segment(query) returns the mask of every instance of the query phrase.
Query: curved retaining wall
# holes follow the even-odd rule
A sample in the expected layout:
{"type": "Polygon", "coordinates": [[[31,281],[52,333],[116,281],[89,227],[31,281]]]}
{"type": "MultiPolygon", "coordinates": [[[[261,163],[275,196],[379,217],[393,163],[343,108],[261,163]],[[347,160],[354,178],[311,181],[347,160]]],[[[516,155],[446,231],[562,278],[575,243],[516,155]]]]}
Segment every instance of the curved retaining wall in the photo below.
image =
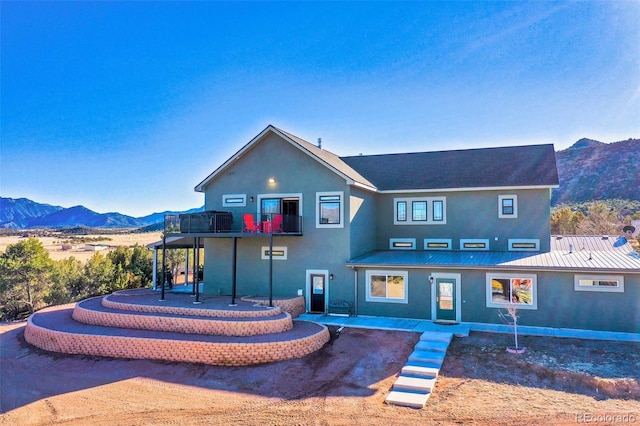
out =
{"type": "MultiPolygon", "coordinates": [[[[290,313],[284,312],[282,318],[274,318],[270,316],[262,320],[235,320],[191,318],[184,316],[138,315],[124,312],[115,313],[83,308],[83,303],[79,302],[73,310],[72,318],[80,323],[112,327],[187,333],[229,336],[251,336],[284,332],[294,328],[290,313]]],[[[199,309],[183,308],[196,311],[199,309]]]]}
{"type": "Polygon", "coordinates": [[[236,366],[266,363],[303,357],[321,348],[329,339],[329,330],[324,326],[318,324],[319,331],[311,335],[287,341],[251,343],[224,343],[175,340],[71,333],[44,328],[34,324],[31,316],[28,321],[24,331],[25,341],[42,349],[55,352],[122,358],[166,360],[180,362],[190,362],[224,366],[236,366]]]}
{"type": "Polygon", "coordinates": [[[244,318],[250,317],[255,318],[279,315],[283,310],[277,306],[271,309],[251,311],[243,310],[225,310],[205,309],[152,305],[148,305],[111,301],[108,295],[103,297],[102,304],[106,307],[119,310],[139,312],[156,313],[163,313],[177,315],[187,315],[213,317],[244,318]]]}
{"type": "MultiPolygon", "coordinates": [[[[273,303],[274,307],[279,307],[283,310],[290,313],[292,318],[296,318],[297,317],[306,311],[305,303],[305,299],[301,296],[296,296],[298,297],[283,299],[273,299],[273,303]]],[[[268,306],[269,302],[263,298],[255,298],[251,296],[243,297],[240,300],[254,303],[263,306],[268,306]]]]}

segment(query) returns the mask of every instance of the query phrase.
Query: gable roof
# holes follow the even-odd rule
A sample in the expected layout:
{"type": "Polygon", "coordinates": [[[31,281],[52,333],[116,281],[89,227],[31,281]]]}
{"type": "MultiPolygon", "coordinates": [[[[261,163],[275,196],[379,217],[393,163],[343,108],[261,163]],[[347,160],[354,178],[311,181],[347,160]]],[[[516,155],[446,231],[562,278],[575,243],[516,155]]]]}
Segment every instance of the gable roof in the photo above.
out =
{"type": "Polygon", "coordinates": [[[429,152],[346,157],[340,157],[344,162],[365,176],[381,191],[421,190],[522,187],[555,187],[559,185],[554,149],[552,144],[429,152]]]}
{"type": "Polygon", "coordinates": [[[272,125],[268,125],[264,130],[244,146],[195,187],[195,191],[204,193],[206,185],[212,181],[215,177],[240,159],[240,157],[267,136],[272,133],[276,134],[289,143],[323,165],[344,178],[348,184],[353,184],[375,191],[375,186],[358,172],[344,162],[336,155],[328,151],[322,149],[300,138],[282,130],[272,125]]]}
{"type": "Polygon", "coordinates": [[[559,185],[554,148],[552,144],[445,151],[341,157],[336,155],[272,125],[268,125],[264,130],[250,141],[194,188],[198,192],[204,192],[206,186],[219,174],[236,162],[249,150],[270,134],[275,134],[343,178],[349,185],[356,185],[371,191],[384,192],[444,190],[463,190],[493,188],[555,187],[559,185]]]}

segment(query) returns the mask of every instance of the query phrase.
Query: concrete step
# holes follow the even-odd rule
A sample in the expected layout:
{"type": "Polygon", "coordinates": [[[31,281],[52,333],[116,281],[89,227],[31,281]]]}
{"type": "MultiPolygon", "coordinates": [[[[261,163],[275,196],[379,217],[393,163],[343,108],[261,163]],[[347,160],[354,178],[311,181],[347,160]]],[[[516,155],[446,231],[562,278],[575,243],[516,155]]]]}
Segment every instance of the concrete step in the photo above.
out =
{"type": "Polygon", "coordinates": [[[440,366],[443,361],[445,356],[445,352],[431,351],[419,351],[417,350],[411,353],[409,357],[409,361],[416,362],[431,363],[440,366]]]}
{"type": "Polygon", "coordinates": [[[393,390],[399,391],[414,392],[432,392],[434,385],[435,387],[436,378],[430,378],[418,377],[410,376],[402,374],[397,379],[393,386],[393,390]]]}
{"type": "Polygon", "coordinates": [[[431,351],[446,352],[449,346],[449,342],[436,341],[432,341],[420,340],[415,346],[414,350],[425,351],[431,351]]]}
{"type": "Polygon", "coordinates": [[[406,375],[422,377],[427,378],[437,378],[440,368],[434,364],[430,363],[410,362],[401,369],[401,374],[406,375]]]}
{"type": "Polygon", "coordinates": [[[393,390],[395,391],[391,391],[385,400],[386,403],[395,405],[408,407],[422,409],[425,405],[431,393],[397,391],[393,390]]]}
{"type": "Polygon", "coordinates": [[[420,341],[430,341],[445,342],[450,343],[453,337],[453,333],[441,332],[426,331],[421,334],[420,341]]]}

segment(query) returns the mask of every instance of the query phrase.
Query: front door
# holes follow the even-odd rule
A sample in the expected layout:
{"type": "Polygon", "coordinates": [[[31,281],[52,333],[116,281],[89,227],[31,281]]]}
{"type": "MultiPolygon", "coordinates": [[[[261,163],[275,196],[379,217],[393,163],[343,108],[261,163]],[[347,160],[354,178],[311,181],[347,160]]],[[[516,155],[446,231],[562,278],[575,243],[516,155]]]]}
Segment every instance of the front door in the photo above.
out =
{"type": "Polygon", "coordinates": [[[436,278],[436,320],[443,321],[456,321],[456,280],[453,278],[436,278]]]}
{"type": "Polygon", "coordinates": [[[310,274],[310,313],[325,313],[325,274],[310,274]]]}

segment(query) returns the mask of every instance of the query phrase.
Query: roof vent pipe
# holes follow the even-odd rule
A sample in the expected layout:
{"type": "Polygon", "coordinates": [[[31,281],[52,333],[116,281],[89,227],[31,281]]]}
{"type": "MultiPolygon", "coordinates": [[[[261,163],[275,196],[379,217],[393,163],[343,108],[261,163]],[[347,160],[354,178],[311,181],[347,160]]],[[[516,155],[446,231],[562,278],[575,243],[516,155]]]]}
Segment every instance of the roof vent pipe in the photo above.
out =
{"type": "Polygon", "coordinates": [[[320,149],[322,149],[322,139],[320,138],[318,138],[317,143],[317,147],[320,149]]]}

